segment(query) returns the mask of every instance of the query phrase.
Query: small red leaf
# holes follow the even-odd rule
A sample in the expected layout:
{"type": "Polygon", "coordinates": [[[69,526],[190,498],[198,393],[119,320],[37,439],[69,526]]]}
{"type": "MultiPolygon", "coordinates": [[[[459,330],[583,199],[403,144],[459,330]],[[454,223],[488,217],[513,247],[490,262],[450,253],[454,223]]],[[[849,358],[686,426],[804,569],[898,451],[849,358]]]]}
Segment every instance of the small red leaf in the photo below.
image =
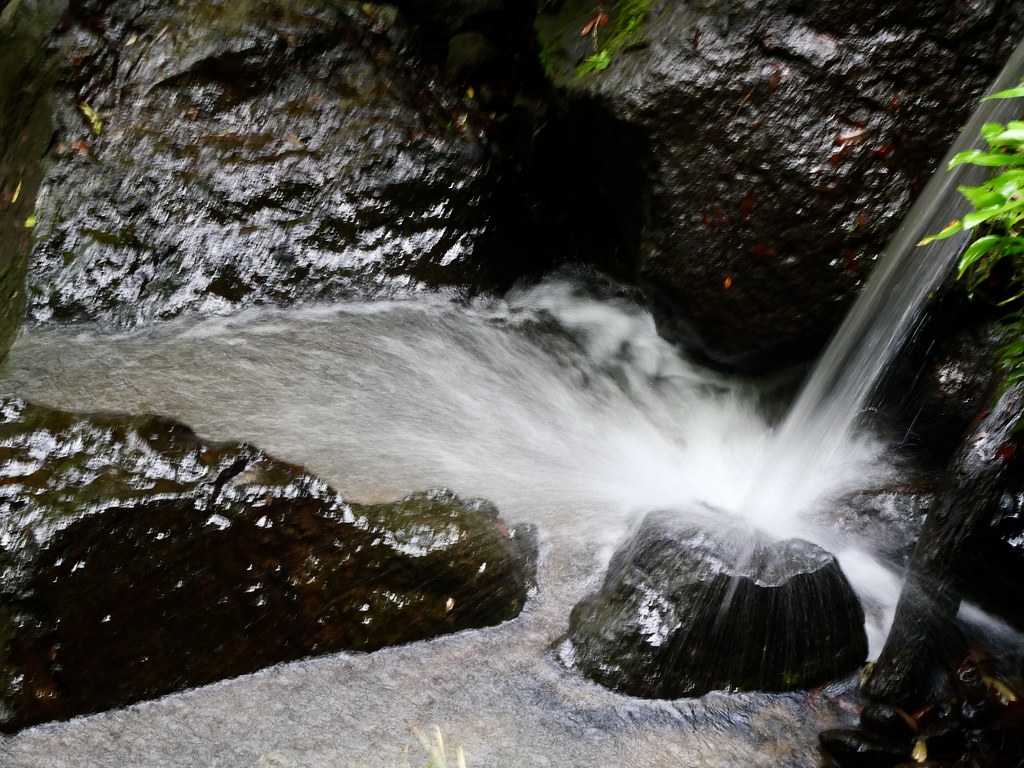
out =
{"type": "Polygon", "coordinates": [[[597,28],[605,26],[609,20],[608,14],[604,12],[599,12],[582,28],[580,35],[581,37],[586,36],[597,30],[597,28]]]}
{"type": "Polygon", "coordinates": [[[748,219],[756,203],[757,199],[753,193],[748,193],[741,202],[739,216],[741,220],[748,219]]]}

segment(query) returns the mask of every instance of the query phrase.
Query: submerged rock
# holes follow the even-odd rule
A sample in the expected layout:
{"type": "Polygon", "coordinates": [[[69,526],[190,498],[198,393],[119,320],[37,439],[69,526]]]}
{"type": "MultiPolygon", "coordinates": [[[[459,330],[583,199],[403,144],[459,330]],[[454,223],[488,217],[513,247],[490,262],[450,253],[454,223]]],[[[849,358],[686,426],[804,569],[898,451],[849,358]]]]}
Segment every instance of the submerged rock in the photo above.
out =
{"type": "Polygon", "coordinates": [[[528,258],[504,258],[494,221],[503,220],[502,171],[484,135],[489,121],[463,93],[446,89],[410,54],[402,21],[386,6],[324,0],[266,2],[140,3],[135,0],[93,0],[75,4],[52,42],[62,75],[53,95],[56,129],[37,208],[38,224],[30,280],[29,317],[36,322],[88,321],[124,327],[189,313],[218,313],[257,303],[287,305],[302,301],[389,296],[440,285],[469,289],[507,285],[521,275],[528,258]]]}
{"type": "Polygon", "coordinates": [[[730,530],[675,512],[656,512],[647,517],[638,533],[613,556],[602,590],[573,608],[569,632],[558,653],[565,662],[603,685],[631,695],[650,698],[673,698],[699,695],[715,689],[784,690],[814,685],[849,673],[864,661],[867,652],[863,610],[833,556],[811,543],[794,539],[774,543],[753,532],[730,530]]]}
{"type": "Polygon", "coordinates": [[[632,270],[652,299],[662,333],[690,344],[715,362],[750,369],[780,367],[796,356],[808,356],[826,339],[917,193],[1024,30],[1021,5],[1010,0],[979,3],[845,2],[794,3],[789,0],[740,0],[675,3],[622,0],[597,7],[587,0],[566,0],[538,18],[542,62],[562,93],[567,164],[594,198],[590,225],[621,239],[632,255],[632,270]]]}
{"type": "Polygon", "coordinates": [[[507,528],[487,502],[461,500],[444,490],[418,494],[393,504],[347,504],[323,481],[248,444],[204,442],[182,424],[156,416],[75,415],[10,399],[0,401],[0,728],[10,731],[39,722],[109,709],[293,659],[340,650],[365,651],[508,620],[519,614],[533,579],[536,555],[529,530],[507,528]]]}

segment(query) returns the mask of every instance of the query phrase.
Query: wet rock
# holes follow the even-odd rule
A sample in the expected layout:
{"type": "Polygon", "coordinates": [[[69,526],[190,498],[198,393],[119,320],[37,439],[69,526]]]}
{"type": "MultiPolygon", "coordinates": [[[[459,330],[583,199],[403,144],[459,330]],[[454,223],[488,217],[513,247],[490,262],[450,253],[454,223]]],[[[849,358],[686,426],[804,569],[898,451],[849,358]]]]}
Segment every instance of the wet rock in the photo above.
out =
{"type": "Polygon", "coordinates": [[[59,14],[59,3],[43,4],[50,7],[37,8],[34,4],[16,3],[7,7],[0,6],[0,147],[0,362],[4,358],[20,324],[25,306],[25,277],[32,241],[31,218],[42,173],[40,163],[51,140],[52,130],[49,107],[43,97],[54,74],[45,53],[43,40],[59,14]]]}
{"type": "Polygon", "coordinates": [[[908,481],[879,488],[861,490],[846,495],[836,500],[823,513],[823,522],[846,534],[850,534],[870,544],[871,549],[895,567],[902,569],[909,560],[924,524],[925,517],[934,502],[937,479],[930,476],[922,476],[908,481]]]}
{"type": "Polygon", "coordinates": [[[35,323],[82,321],[125,327],[189,313],[219,313],[254,304],[288,305],[304,301],[392,296],[439,285],[465,290],[508,285],[521,274],[527,259],[508,259],[492,223],[498,220],[503,172],[485,136],[489,117],[479,114],[464,94],[444,90],[406,46],[409,34],[392,8],[365,4],[321,1],[246,3],[139,3],[134,0],[93,0],[75,5],[53,42],[62,73],[54,94],[56,132],[40,194],[30,285],[29,315],[35,323]]]}
{"type": "Polygon", "coordinates": [[[498,56],[498,52],[493,43],[485,36],[476,32],[469,32],[456,35],[450,40],[448,48],[447,65],[448,71],[454,75],[462,77],[477,75],[486,72],[487,68],[494,65],[498,56]]]}
{"type": "Polygon", "coordinates": [[[1005,0],[969,4],[900,2],[842,3],[745,0],[692,3],[654,3],[626,0],[603,6],[604,14],[584,0],[567,0],[537,20],[542,62],[562,93],[567,152],[582,189],[593,196],[591,224],[620,239],[632,254],[631,268],[654,304],[661,332],[694,347],[715,362],[747,369],[772,368],[810,353],[827,337],[957,130],[1016,43],[1024,26],[1020,4],[1005,0]]]}
{"type": "Polygon", "coordinates": [[[818,736],[823,751],[837,768],[891,768],[910,759],[911,747],[907,740],[894,740],[876,736],[864,731],[849,729],[836,729],[823,732],[818,736]]]}
{"type": "Polygon", "coordinates": [[[951,685],[942,697],[930,698],[913,712],[882,704],[871,704],[863,710],[859,729],[828,731],[820,735],[822,749],[835,765],[890,765],[899,750],[905,754],[898,766],[1017,766],[1024,757],[1024,709],[1019,703],[1024,692],[1024,681],[1012,671],[1011,659],[991,656],[975,650],[960,662],[951,685]]]}
{"type": "Polygon", "coordinates": [[[1003,452],[1008,454],[1012,450],[1014,455],[1008,456],[1003,486],[994,504],[990,507],[988,519],[967,534],[964,544],[965,550],[964,559],[958,571],[957,585],[964,597],[987,611],[1000,617],[1024,632],[1024,605],[1017,594],[1024,581],[1024,457],[1018,454],[1024,447],[1017,435],[1013,442],[1003,452]]]}
{"type": "Polygon", "coordinates": [[[814,685],[849,673],[865,660],[864,612],[833,556],[810,543],[794,539],[774,543],[752,532],[725,529],[701,517],[659,511],[648,516],[637,534],[613,556],[602,590],[573,608],[568,634],[558,652],[564,662],[605,686],[631,695],[650,698],[673,698],[698,695],[715,689],[784,690],[814,685]]]}
{"type": "Polygon", "coordinates": [[[508,12],[509,6],[516,5],[505,0],[399,0],[395,4],[427,28],[428,35],[432,37],[451,37],[468,30],[485,27],[502,17],[508,12]]]}
{"type": "Polygon", "coordinates": [[[415,495],[393,504],[361,505],[346,503],[323,481],[248,444],[204,442],[182,424],[156,416],[74,415],[6,398],[0,404],[0,728],[10,731],[35,723],[106,709],[255,670],[281,661],[341,650],[367,651],[463,629],[495,624],[516,617],[525,602],[535,568],[532,533],[506,527],[492,506],[439,491],[415,495]]]}
{"type": "Polygon", "coordinates": [[[901,432],[893,436],[903,449],[913,452],[917,459],[940,472],[948,466],[965,432],[970,428],[978,413],[990,403],[997,382],[996,368],[997,350],[1006,343],[1002,330],[1005,309],[994,302],[1010,296],[984,296],[980,291],[972,301],[966,296],[963,285],[951,278],[928,305],[926,315],[899,357],[893,363],[880,385],[876,402],[884,418],[901,426],[901,432]]]}
{"type": "Polygon", "coordinates": [[[956,329],[936,340],[936,348],[927,358],[916,386],[908,392],[902,406],[909,414],[910,427],[907,442],[911,448],[918,444],[931,454],[937,454],[948,460],[971,422],[989,399],[996,380],[995,365],[995,352],[1004,342],[995,325],[956,329]]]}
{"type": "MultiPolygon", "coordinates": [[[[1017,426],[1024,410],[1024,386],[1017,384],[1006,390],[993,407],[964,438],[916,546],[888,640],[864,687],[874,699],[911,707],[941,695],[953,684],[957,662],[965,656],[966,643],[954,619],[963,594],[985,569],[986,552],[978,543],[989,540],[994,526],[997,530],[1003,519],[1012,522],[1016,515],[1013,498],[1006,495],[1011,479],[1021,474],[1016,456],[1021,449],[1017,426]]],[[[983,577],[980,593],[991,593],[991,602],[1011,603],[1015,598],[996,596],[1001,582],[986,582],[983,577]]]]}
{"type": "Polygon", "coordinates": [[[891,740],[904,743],[917,733],[918,727],[913,717],[901,709],[881,703],[873,703],[865,707],[861,714],[861,728],[868,732],[880,735],[891,740]]]}

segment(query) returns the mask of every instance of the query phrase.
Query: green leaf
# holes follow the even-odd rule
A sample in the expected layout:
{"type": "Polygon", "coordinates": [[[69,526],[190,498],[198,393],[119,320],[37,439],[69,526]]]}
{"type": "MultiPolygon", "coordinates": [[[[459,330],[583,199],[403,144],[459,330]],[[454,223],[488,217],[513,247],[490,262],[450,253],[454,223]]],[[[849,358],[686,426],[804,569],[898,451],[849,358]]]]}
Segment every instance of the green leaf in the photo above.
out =
{"type": "Polygon", "coordinates": [[[975,149],[959,153],[949,163],[949,169],[965,163],[981,166],[996,167],[1007,165],[1024,165],[1024,155],[1013,153],[989,152],[975,149]]]}
{"type": "Polygon", "coordinates": [[[996,205],[969,213],[962,218],[963,229],[971,229],[975,227],[979,224],[997,217],[1021,207],[1021,201],[1017,200],[1013,200],[1001,205],[996,205]]]}
{"type": "Polygon", "coordinates": [[[1009,98],[1024,97],[1024,82],[1022,84],[1016,87],[998,92],[985,97],[981,100],[985,101],[993,99],[1000,99],[1009,98]]]}
{"type": "Polygon", "coordinates": [[[927,236],[917,243],[918,246],[923,246],[935,241],[947,238],[963,229],[963,223],[959,220],[954,220],[945,228],[939,232],[933,235],[927,236]]]}
{"type": "Polygon", "coordinates": [[[1006,197],[1002,194],[986,186],[980,186],[978,187],[958,187],[958,191],[977,209],[985,208],[997,205],[1003,205],[1006,201],[1006,197]]]}
{"type": "Polygon", "coordinates": [[[1000,189],[1004,195],[1008,196],[1015,191],[1024,187],[1024,169],[1011,169],[985,183],[983,186],[1000,189]]]}
{"type": "Polygon", "coordinates": [[[991,145],[1016,144],[1024,140],[1024,122],[1016,121],[1010,121],[1003,130],[984,135],[987,142],[991,145]]]}
{"type": "Polygon", "coordinates": [[[967,248],[961,257],[958,268],[958,279],[962,278],[966,271],[983,257],[987,253],[995,247],[999,245],[1003,238],[996,235],[990,235],[978,239],[967,248]]]}
{"type": "Polygon", "coordinates": [[[37,223],[37,216],[33,214],[28,217],[25,221],[24,226],[30,229],[35,227],[37,223]]]}

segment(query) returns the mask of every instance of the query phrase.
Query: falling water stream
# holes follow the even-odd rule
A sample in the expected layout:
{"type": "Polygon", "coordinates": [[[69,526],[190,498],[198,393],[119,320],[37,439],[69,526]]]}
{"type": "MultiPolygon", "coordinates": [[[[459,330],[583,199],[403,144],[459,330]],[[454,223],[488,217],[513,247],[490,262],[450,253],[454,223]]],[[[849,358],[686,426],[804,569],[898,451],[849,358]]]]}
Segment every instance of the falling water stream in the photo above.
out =
{"type": "MultiPolygon", "coordinates": [[[[0,748],[0,764],[24,766],[252,766],[268,754],[295,766],[399,766],[403,746],[416,745],[409,724],[439,725],[452,741],[464,745],[470,765],[810,765],[815,759],[815,732],[845,713],[827,696],[808,706],[808,694],[711,696],[691,701],[642,701],[614,694],[561,668],[552,651],[574,604],[598,585],[611,550],[637,518],[655,508],[684,508],[699,500],[725,510],[741,506],[745,480],[758,475],[772,429],[762,414],[771,388],[730,379],[690,363],[656,335],[651,315],[629,299],[594,293],[573,279],[554,279],[505,298],[462,307],[437,297],[392,303],[252,311],[232,317],[172,323],[127,337],[68,329],[30,331],[19,340],[2,372],[0,387],[39,402],[76,410],[157,411],[181,419],[210,439],[245,439],[322,475],[352,501],[384,500],[438,484],[495,501],[507,520],[537,523],[542,545],[538,590],[520,618],[504,625],[365,655],[343,654],[293,664],[115,712],[23,731],[0,748]]],[[[872,441],[862,441],[835,459],[814,493],[826,498],[891,473],[872,441]]],[[[816,536],[835,545],[835,534],[825,527],[816,536]]],[[[893,579],[885,599],[894,603],[898,584],[893,579]]]]}
{"type": "MultiPolygon", "coordinates": [[[[956,186],[981,183],[988,170],[962,164],[951,171],[945,170],[954,155],[981,145],[981,127],[988,122],[1004,122],[1020,117],[1020,100],[982,100],[895,234],[847,316],[813,370],[775,437],[775,459],[752,485],[745,504],[753,517],[775,518],[797,498],[813,497],[813,487],[805,491],[803,485],[816,475],[818,463],[827,464],[835,454],[842,452],[878,383],[920,321],[928,298],[951,272],[967,238],[966,234],[937,242],[926,248],[915,247],[921,239],[942,229],[968,211],[965,200],[956,192],[956,186]]],[[[1024,41],[1015,50],[989,90],[989,94],[1016,86],[1024,73],[1024,41]]]]}
{"type": "MultiPolygon", "coordinates": [[[[845,571],[867,604],[872,651],[877,653],[900,581],[870,556],[866,543],[843,537],[814,513],[841,494],[891,480],[896,472],[883,445],[855,425],[876,379],[913,325],[925,297],[950,267],[909,246],[945,218],[951,177],[931,183],[778,434],[767,417],[776,396],[770,382],[738,381],[690,363],[657,335],[648,312],[628,298],[566,276],[496,299],[461,305],[436,296],[386,303],[252,310],[227,318],[172,322],[126,336],[77,329],[29,330],[16,344],[0,374],[0,391],[66,409],[164,413],[184,421],[207,439],[245,440],[320,474],[352,501],[389,500],[436,485],[495,501],[506,520],[536,522],[541,538],[539,586],[520,618],[502,625],[366,654],[337,654],[278,667],[114,712],[28,729],[0,743],[0,766],[189,766],[399,766],[426,762],[408,727],[436,725],[465,750],[469,766],[807,766],[817,764],[816,732],[851,717],[843,702],[856,682],[839,682],[822,693],[711,694],[696,700],[646,701],[614,694],[561,668],[550,648],[566,628],[571,607],[597,586],[614,545],[649,510],[707,504],[777,535],[800,534],[838,552],[845,571]]],[[[965,131],[966,142],[991,115],[976,115],[965,131]]],[[[1014,54],[1012,80],[1024,61],[1024,47],[1014,54]]]]}

